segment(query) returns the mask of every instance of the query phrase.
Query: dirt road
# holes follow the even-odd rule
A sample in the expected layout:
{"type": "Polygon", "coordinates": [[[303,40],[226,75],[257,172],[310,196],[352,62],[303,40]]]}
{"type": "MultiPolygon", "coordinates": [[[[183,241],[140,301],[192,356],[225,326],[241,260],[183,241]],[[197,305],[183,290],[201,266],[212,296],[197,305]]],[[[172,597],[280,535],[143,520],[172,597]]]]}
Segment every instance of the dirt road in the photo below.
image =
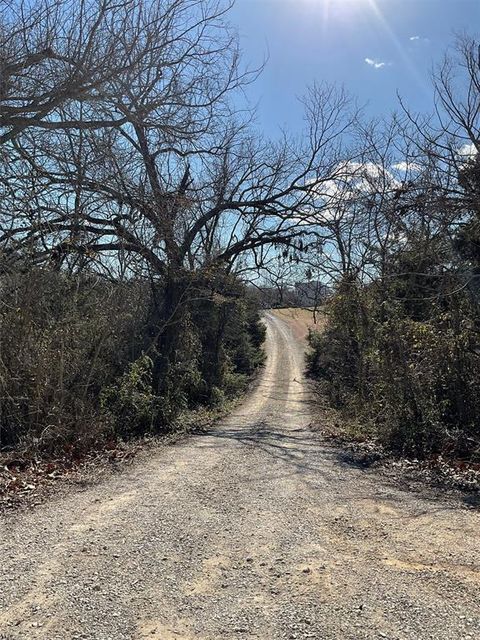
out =
{"type": "Polygon", "coordinates": [[[480,514],[457,505],[391,488],[376,472],[368,472],[343,464],[339,455],[309,430],[308,387],[302,376],[302,347],[286,322],[268,314],[268,362],[258,385],[247,401],[212,433],[195,437],[146,457],[124,472],[97,485],[69,493],[31,511],[3,518],[0,533],[0,639],[68,639],[115,640],[148,638],[153,640],[282,639],[412,639],[473,640],[480,638],[480,514]]]}

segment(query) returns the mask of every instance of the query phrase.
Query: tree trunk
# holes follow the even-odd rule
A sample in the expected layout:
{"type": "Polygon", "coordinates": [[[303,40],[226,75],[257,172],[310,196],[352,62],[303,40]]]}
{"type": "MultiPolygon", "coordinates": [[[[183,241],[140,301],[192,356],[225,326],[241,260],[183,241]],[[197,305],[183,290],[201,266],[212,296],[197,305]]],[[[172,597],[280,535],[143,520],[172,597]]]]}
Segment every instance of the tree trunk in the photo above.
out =
{"type": "Polygon", "coordinates": [[[172,367],[176,364],[177,354],[182,339],[182,335],[187,309],[187,292],[189,284],[184,274],[174,273],[169,273],[165,281],[163,303],[160,314],[160,331],[156,347],[157,355],[155,359],[153,374],[154,378],[154,383],[160,395],[168,389],[169,377],[172,367]]]}
{"type": "Polygon", "coordinates": [[[211,394],[213,387],[222,388],[224,380],[224,360],[225,356],[223,347],[224,335],[229,311],[228,306],[224,304],[216,310],[215,317],[215,325],[211,328],[212,330],[210,335],[209,344],[204,346],[204,355],[207,365],[204,371],[204,377],[207,384],[208,393],[211,394]]]}

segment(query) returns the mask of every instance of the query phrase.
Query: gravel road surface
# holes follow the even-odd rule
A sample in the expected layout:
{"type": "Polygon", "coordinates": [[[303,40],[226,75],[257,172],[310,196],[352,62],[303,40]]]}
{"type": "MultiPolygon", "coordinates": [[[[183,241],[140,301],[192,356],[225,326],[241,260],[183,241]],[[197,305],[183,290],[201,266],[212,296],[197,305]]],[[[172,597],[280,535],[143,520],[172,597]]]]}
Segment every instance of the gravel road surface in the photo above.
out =
{"type": "Polygon", "coordinates": [[[5,515],[0,522],[0,639],[5,640],[128,640],[307,639],[476,640],[480,639],[480,513],[431,495],[407,492],[388,484],[379,473],[350,466],[309,427],[309,388],[303,377],[303,347],[286,321],[268,313],[267,365],[249,399],[212,431],[143,457],[121,473],[82,490],[75,489],[32,510],[5,515]]]}

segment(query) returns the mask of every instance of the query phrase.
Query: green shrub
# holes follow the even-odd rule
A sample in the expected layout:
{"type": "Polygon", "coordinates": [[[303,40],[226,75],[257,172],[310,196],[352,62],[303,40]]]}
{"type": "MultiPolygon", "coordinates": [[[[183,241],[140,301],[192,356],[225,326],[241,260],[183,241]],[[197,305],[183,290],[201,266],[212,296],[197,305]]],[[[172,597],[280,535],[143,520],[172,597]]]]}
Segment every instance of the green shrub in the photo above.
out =
{"type": "Polygon", "coordinates": [[[105,388],[101,393],[101,408],[111,422],[115,433],[123,437],[131,437],[153,431],[160,408],[158,398],[154,393],[152,386],[152,374],[153,362],[148,356],[144,355],[137,360],[130,364],[128,370],[119,378],[117,382],[105,388]]]}

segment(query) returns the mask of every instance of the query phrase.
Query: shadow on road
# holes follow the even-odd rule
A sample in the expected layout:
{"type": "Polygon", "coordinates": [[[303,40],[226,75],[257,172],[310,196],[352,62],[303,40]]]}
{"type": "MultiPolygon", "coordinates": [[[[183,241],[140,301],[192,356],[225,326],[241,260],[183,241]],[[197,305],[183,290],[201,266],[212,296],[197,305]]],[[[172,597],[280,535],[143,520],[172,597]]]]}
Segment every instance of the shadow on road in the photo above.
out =
{"type": "MultiPolygon", "coordinates": [[[[318,434],[306,427],[286,431],[274,428],[269,421],[265,420],[246,427],[242,424],[231,424],[227,427],[213,428],[202,432],[202,447],[217,448],[222,441],[232,441],[268,455],[273,461],[289,465],[292,474],[302,474],[307,482],[321,485],[325,482],[331,483],[333,477],[337,484],[351,481],[348,472],[370,475],[375,472],[370,461],[366,461],[345,450],[321,440],[318,434]],[[345,472],[344,476],[337,474],[340,466],[345,472]]],[[[422,496],[429,502],[440,504],[439,511],[452,509],[455,505],[445,503],[445,492],[433,487],[422,486],[421,490],[422,496]]],[[[390,497],[394,502],[403,494],[418,493],[420,489],[397,479],[382,477],[383,484],[389,485],[395,490],[390,497]]],[[[480,495],[458,492],[455,497],[455,503],[461,502],[469,509],[480,509],[480,495]]],[[[366,491],[360,482],[354,493],[350,490],[349,499],[356,500],[372,497],[370,483],[366,491]]],[[[267,474],[267,469],[263,467],[263,473],[267,474]]]]}

